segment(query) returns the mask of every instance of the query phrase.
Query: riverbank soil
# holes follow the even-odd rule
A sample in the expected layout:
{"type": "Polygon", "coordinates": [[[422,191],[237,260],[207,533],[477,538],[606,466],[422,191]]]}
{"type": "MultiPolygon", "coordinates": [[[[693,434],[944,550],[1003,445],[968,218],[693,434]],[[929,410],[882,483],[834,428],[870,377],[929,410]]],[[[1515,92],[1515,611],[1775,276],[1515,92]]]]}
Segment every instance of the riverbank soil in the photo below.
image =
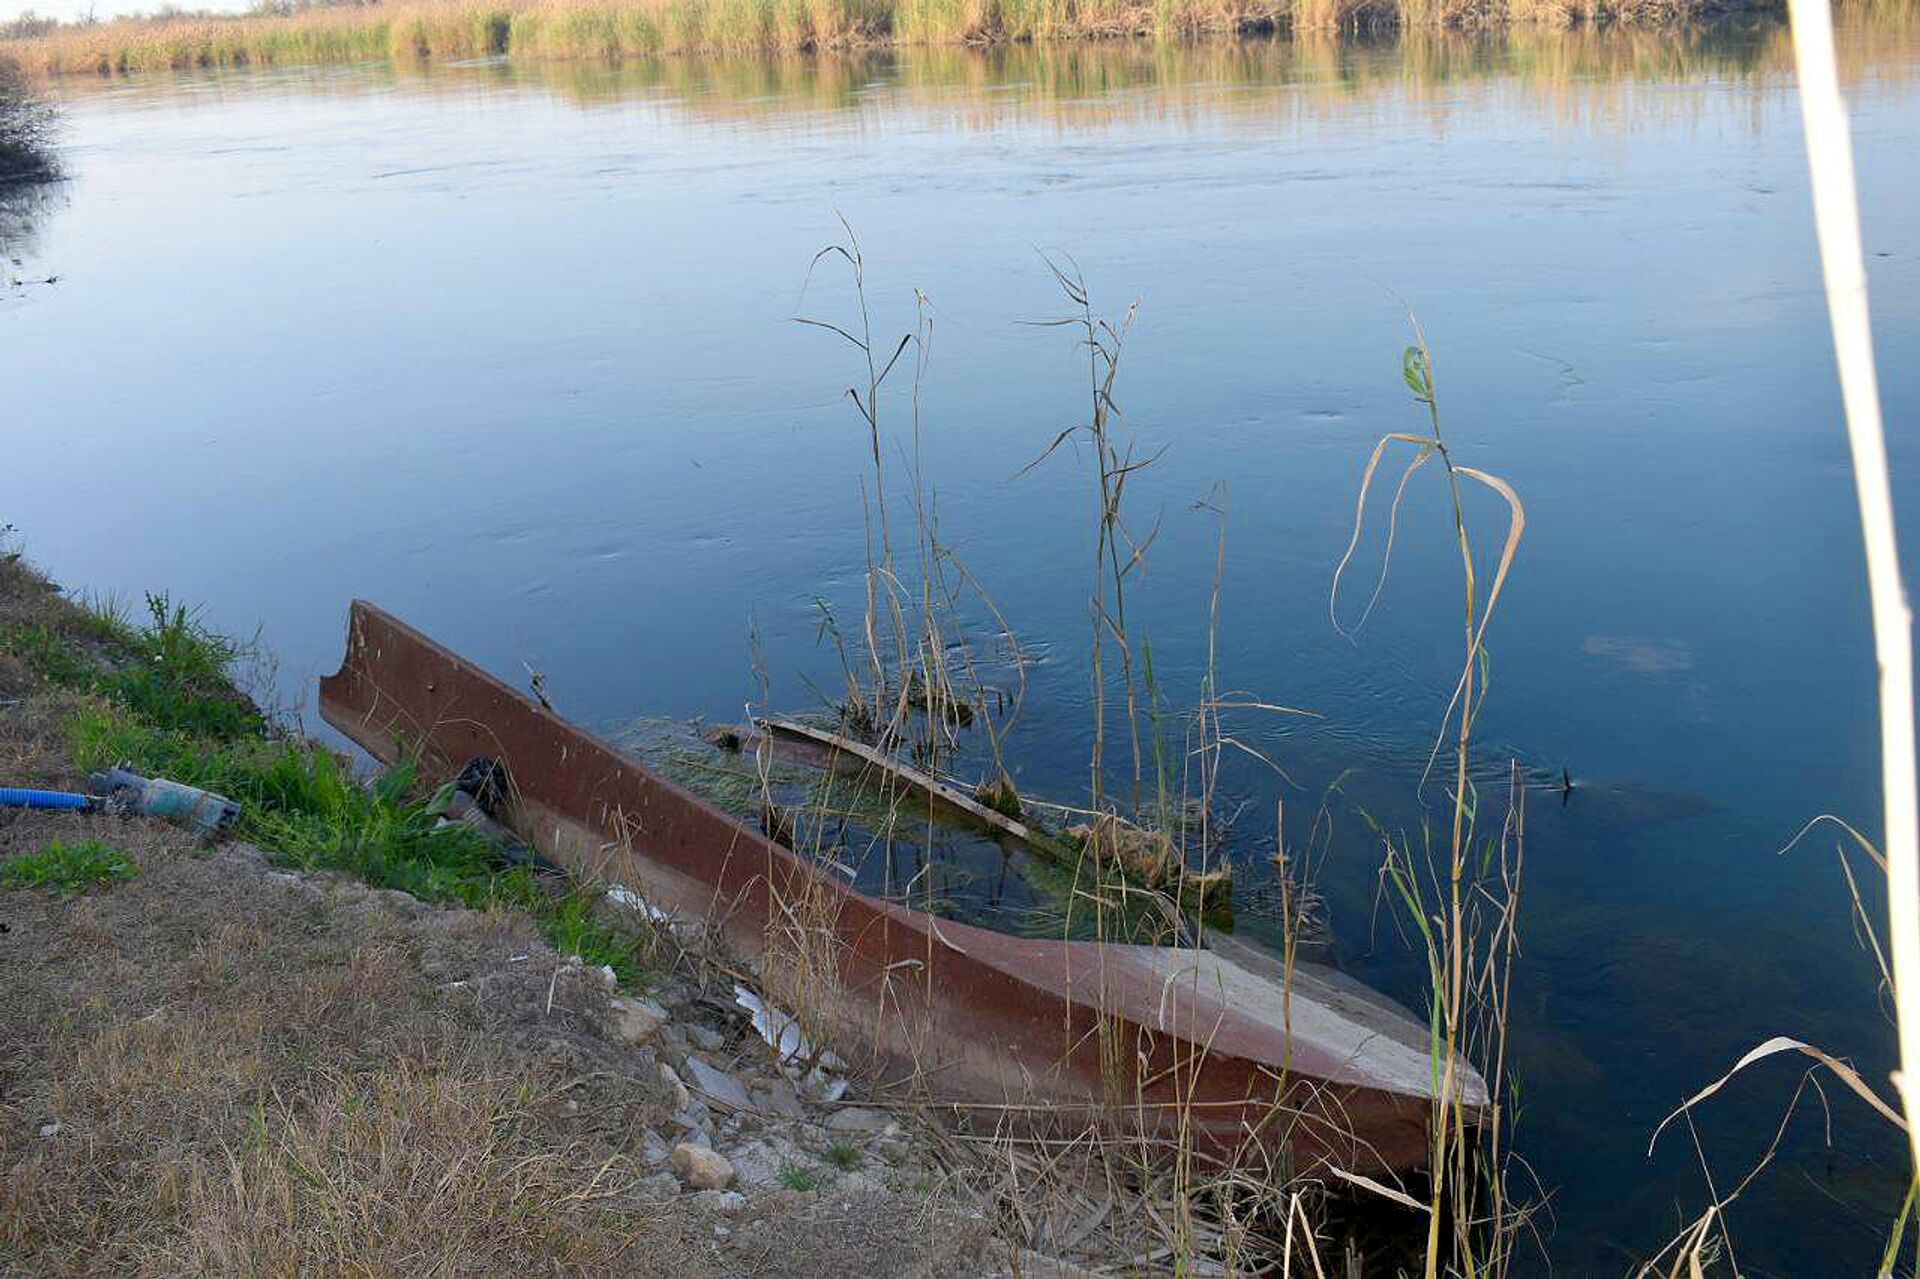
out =
{"type": "MultiPolygon", "coordinates": [[[[663,1275],[983,1275],[1007,1268],[1011,1255],[910,1125],[793,1090],[748,1022],[682,966],[659,961],[633,981],[555,948],[551,924],[514,905],[439,905],[338,872],[297,869],[251,825],[248,839],[207,848],[178,828],[144,818],[0,809],[0,1273],[587,1273],[663,1275]]],[[[0,786],[82,787],[87,724],[139,715],[148,659],[125,625],[77,605],[16,557],[0,562],[0,786]]],[[[157,701],[141,731],[158,733],[169,712],[157,701]]]]}

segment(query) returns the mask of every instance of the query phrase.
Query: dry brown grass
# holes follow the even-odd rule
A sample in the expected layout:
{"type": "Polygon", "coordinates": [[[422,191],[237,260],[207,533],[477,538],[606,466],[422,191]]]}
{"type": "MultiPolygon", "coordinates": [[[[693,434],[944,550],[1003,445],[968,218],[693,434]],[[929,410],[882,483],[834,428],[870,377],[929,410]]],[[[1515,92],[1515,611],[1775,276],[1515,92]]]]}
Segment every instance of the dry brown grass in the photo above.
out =
{"type": "Polygon", "coordinates": [[[604,1173],[543,1140],[525,1101],[533,1081],[472,1060],[402,1059],[365,1075],[327,1073],[312,1094],[296,1103],[277,1096],[254,1112],[255,1127],[240,1151],[179,1173],[181,1198],[194,1223],[164,1258],[164,1268],[196,1273],[258,1269],[271,1273],[364,1270],[412,1273],[446,1269],[607,1268],[637,1243],[657,1244],[669,1230],[629,1191],[630,1171],[609,1165],[604,1173]]]}
{"type": "MultiPolygon", "coordinates": [[[[687,1221],[657,1213],[627,1152],[631,1131],[663,1113],[649,1082],[621,1077],[619,1058],[592,1030],[604,995],[584,981],[563,982],[553,1018],[537,1018],[558,959],[513,917],[426,910],[404,898],[342,883],[320,890],[233,852],[207,858],[170,830],[93,818],[90,833],[129,850],[142,869],[132,882],[75,899],[8,893],[10,980],[0,1007],[6,1103],[0,1115],[0,1239],[11,1259],[36,1273],[472,1273],[533,1267],[644,1272],[687,1221]]],[[[53,819],[16,819],[0,835],[7,852],[33,845],[53,819]]]]}

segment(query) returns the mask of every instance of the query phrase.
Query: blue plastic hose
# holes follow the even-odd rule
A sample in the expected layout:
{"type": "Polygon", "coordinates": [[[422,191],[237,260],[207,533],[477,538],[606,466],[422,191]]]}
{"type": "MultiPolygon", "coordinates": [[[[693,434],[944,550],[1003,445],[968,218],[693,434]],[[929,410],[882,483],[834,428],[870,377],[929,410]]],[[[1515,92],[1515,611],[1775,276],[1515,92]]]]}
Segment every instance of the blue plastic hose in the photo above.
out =
{"type": "Polygon", "coordinates": [[[0,807],[16,807],[36,809],[83,810],[93,807],[95,801],[88,795],[67,792],[21,788],[0,787],[0,807]]]}

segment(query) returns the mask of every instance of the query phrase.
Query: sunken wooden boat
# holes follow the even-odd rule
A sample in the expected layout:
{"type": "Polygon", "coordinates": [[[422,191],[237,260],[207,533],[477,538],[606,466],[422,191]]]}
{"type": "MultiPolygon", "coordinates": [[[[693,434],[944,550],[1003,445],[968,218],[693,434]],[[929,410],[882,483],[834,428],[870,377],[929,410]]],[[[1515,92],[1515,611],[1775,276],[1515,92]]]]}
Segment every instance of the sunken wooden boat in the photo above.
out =
{"type": "MultiPolygon", "coordinates": [[[[320,712],[330,724],[386,764],[412,759],[431,775],[451,776],[475,758],[499,761],[515,791],[506,819],[520,837],[585,881],[626,887],[657,909],[705,926],[711,938],[757,974],[769,1000],[801,1012],[841,1056],[977,1129],[1118,1130],[1232,1160],[1254,1155],[1301,1174],[1327,1165],[1361,1174],[1414,1169],[1427,1162],[1438,1075],[1425,1027],[1396,1005],[1334,971],[1301,964],[1288,977],[1267,954],[1225,938],[1203,949],[1012,937],[868,896],[543,707],[372,604],[353,603],[343,668],[320,682],[320,712]]],[[[1484,1082],[1463,1062],[1451,1074],[1469,1120],[1486,1102],[1484,1082]]]]}

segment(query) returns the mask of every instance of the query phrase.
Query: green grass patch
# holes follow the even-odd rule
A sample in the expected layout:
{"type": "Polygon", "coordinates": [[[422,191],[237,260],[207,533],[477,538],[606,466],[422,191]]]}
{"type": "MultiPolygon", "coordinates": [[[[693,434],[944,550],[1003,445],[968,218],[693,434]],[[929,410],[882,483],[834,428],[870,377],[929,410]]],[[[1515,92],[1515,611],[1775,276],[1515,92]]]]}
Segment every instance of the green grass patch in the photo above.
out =
{"type": "Polygon", "coordinates": [[[134,626],[105,610],[89,609],[111,646],[117,643],[132,650],[125,665],[100,677],[94,690],[123,703],[157,725],[226,740],[258,733],[266,726],[257,708],[233,688],[231,668],[252,649],[209,630],[195,611],[171,602],[165,594],[146,596],[149,618],[144,626],[134,626]]]}
{"type": "Polygon", "coordinates": [[[140,771],[216,791],[242,805],[238,836],[258,844],[284,864],[306,871],[334,870],[438,904],[520,908],[536,919],[558,951],[612,968],[623,987],[645,986],[647,973],[632,940],[594,916],[599,893],[580,889],[555,898],[544,892],[528,868],[504,865],[497,848],[478,833],[460,824],[439,825],[415,768],[402,764],[367,786],[338,755],[310,742],[261,735],[221,741],[152,722],[131,706],[96,702],[81,709],[69,724],[69,745],[77,764],[91,770],[123,762],[140,771]]]}
{"type": "Polygon", "coordinates": [[[66,841],[55,839],[38,852],[15,857],[0,864],[0,888],[14,889],[43,888],[67,895],[128,878],[138,874],[138,867],[124,852],[96,840],[66,841]]]}
{"type": "Polygon", "coordinates": [[[811,1170],[797,1164],[788,1164],[781,1169],[778,1176],[780,1184],[787,1189],[803,1193],[810,1193],[819,1189],[819,1181],[811,1170]]]}
{"type": "Polygon", "coordinates": [[[313,743],[263,735],[223,738],[156,723],[134,706],[95,702],[81,709],[69,723],[69,745],[77,764],[92,771],[125,762],[136,771],[216,791],[241,805],[239,835],[271,851],[280,861],[303,870],[331,869],[348,872],[374,885],[408,892],[425,900],[483,908],[501,901],[528,905],[538,896],[526,872],[501,869],[496,851],[481,835],[462,826],[439,827],[420,796],[413,768],[394,769],[366,786],[340,757],[313,743]]]}
{"type": "Polygon", "coordinates": [[[76,653],[70,642],[51,625],[40,623],[29,625],[16,623],[0,626],[0,652],[19,659],[42,678],[65,687],[85,686],[97,672],[95,666],[76,653]]]}
{"type": "Polygon", "coordinates": [[[252,652],[252,647],[219,635],[204,624],[198,612],[173,602],[165,593],[146,595],[147,621],[137,624],[115,600],[85,603],[60,623],[44,622],[0,628],[0,651],[19,658],[49,683],[102,696],[133,709],[151,724],[224,740],[260,734],[267,726],[258,709],[233,687],[232,667],[252,652]]]}
{"type": "Polygon", "coordinates": [[[849,1143],[843,1141],[834,1143],[828,1150],[825,1157],[829,1164],[842,1171],[852,1171],[862,1164],[862,1154],[857,1148],[849,1143]]]}
{"type": "Polygon", "coordinates": [[[646,972],[637,955],[630,939],[596,919],[591,912],[603,894],[592,890],[578,890],[551,902],[547,909],[539,913],[548,938],[560,953],[579,956],[587,965],[611,967],[622,987],[637,987],[646,985],[646,972]]]}
{"type": "MultiPolygon", "coordinates": [[[[344,758],[310,740],[280,731],[233,684],[232,671],[254,648],[217,633],[195,611],[161,594],[147,594],[143,617],[112,599],[56,610],[40,623],[0,627],[0,652],[15,657],[51,684],[90,694],[66,725],[70,752],[78,767],[92,772],[123,764],[137,772],[211,790],[241,805],[237,837],[256,843],[281,863],[303,870],[333,870],[437,904],[519,908],[536,920],[559,951],[612,969],[623,986],[644,986],[647,972],[637,942],[596,912],[599,894],[577,889],[555,896],[529,868],[511,865],[481,833],[458,823],[442,824],[415,767],[394,767],[369,785],[344,758]]],[[[87,884],[132,873],[132,862],[101,844],[54,845],[40,854],[6,863],[6,886],[87,884]]]]}

